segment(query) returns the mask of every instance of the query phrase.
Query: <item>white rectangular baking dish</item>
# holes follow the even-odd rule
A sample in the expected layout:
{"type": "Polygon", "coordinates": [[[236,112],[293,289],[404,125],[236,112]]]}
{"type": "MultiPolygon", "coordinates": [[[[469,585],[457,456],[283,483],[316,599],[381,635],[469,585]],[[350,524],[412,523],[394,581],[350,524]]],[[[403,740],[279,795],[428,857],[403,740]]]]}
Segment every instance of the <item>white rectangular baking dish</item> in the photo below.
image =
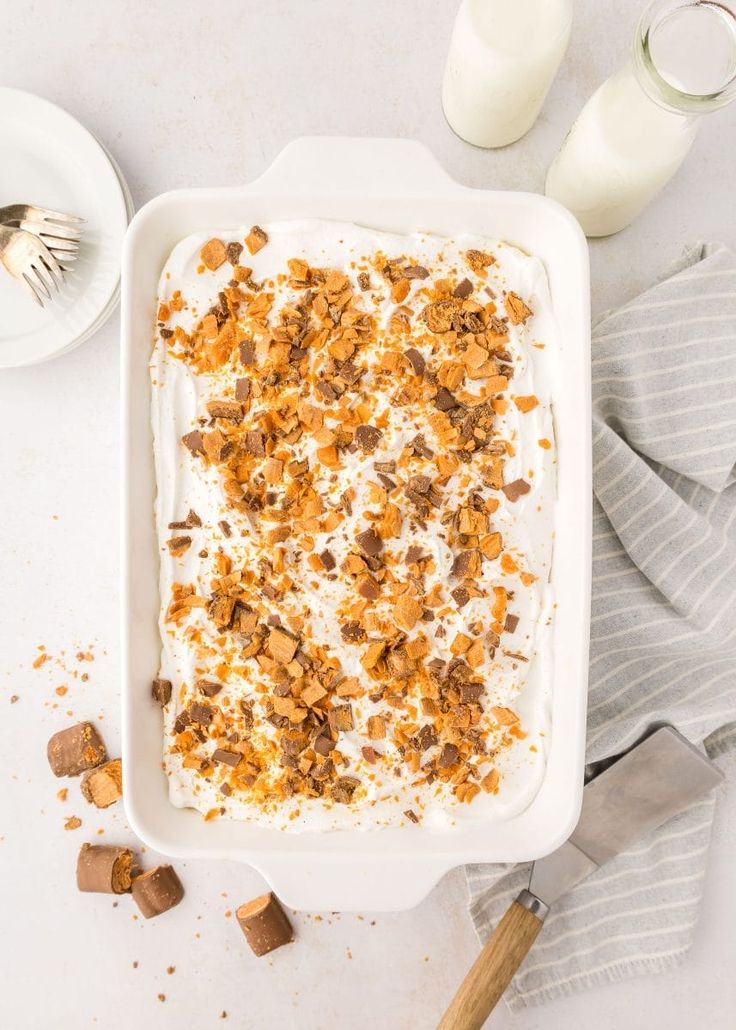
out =
{"type": "Polygon", "coordinates": [[[590,585],[591,498],[589,272],[586,241],[575,220],[560,206],[540,195],[469,189],[452,181],[422,144],[406,140],[307,138],[290,143],[261,178],[243,187],[168,192],[149,202],[133,219],[124,245],[122,275],[123,544],[121,598],[124,797],[130,824],[144,842],[168,856],[237,859],[257,868],[287,905],[306,910],[399,910],[417,904],[447,870],[464,863],[528,861],[551,851],[566,838],[576,822],[581,801],[585,731],[590,585]],[[438,835],[417,827],[291,835],[230,820],[205,822],[199,813],[171,805],[162,766],[162,721],[150,697],[150,683],[158,668],[158,548],[153,515],[156,488],[153,465],[148,364],[151,351],[159,274],[172,246],[189,233],[303,217],[340,219],[400,233],[422,230],[447,235],[470,232],[503,238],[540,257],[547,269],[564,365],[555,411],[559,465],[553,570],[556,598],[551,744],[542,787],[530,807],[510,820],[438,835]]]}

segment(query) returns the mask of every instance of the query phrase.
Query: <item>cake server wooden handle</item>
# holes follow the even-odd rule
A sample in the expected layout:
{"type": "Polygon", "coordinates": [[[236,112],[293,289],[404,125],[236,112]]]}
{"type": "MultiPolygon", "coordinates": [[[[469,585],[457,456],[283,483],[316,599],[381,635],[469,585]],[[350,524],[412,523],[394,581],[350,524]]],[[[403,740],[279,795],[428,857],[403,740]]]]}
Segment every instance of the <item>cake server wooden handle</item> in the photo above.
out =
{"type": "Polygon", "coordinates": [[[479,1030],[503,994],[541,930],[548,907],[529,891],[524,890],[510,906],[463,981],[436,1030],[479,1030]]]}

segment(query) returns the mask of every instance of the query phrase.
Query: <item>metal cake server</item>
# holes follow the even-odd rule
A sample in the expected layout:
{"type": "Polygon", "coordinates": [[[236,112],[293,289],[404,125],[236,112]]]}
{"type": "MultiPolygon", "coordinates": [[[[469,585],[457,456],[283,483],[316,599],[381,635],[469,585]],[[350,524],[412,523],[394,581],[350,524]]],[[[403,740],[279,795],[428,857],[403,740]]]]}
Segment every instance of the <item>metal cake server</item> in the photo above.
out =
{"type": "Polygon", "coordinates": [[[604,769],[585,785],[580,819],[570,839],[551,854],[533,864],[528,890],[522,890],[501,920],[460,987],[439,1025],[437,1030],[479,1030],[509,984],[535,940],[552,905],[594,871],[642,837],[689,806],[723,779],[722,773],[704,755],[672,727],[663,726],[604,769]]]}

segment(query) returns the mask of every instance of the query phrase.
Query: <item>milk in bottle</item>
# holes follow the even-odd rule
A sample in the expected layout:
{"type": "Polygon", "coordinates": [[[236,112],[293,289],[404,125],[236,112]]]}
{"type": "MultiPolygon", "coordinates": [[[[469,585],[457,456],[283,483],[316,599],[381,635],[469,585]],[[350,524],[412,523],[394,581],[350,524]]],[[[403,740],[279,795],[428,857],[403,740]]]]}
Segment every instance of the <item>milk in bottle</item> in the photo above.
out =
{"type": "Polygon", "coordinates": [[[529,130],[536,119],[568,44],[572,18],[572,0],[462,0],[455,22],[444,76],[442,98],[444,112],[451,127],[464,140],[481,147],[501,147],[516,141],[529,130]]]}

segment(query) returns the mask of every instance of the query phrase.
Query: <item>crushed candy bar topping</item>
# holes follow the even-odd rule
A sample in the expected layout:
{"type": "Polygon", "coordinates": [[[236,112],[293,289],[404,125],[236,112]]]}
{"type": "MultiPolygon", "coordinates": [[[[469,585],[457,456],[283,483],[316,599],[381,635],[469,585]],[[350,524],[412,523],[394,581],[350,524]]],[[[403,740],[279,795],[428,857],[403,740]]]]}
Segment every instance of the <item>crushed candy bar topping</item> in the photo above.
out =
{"type": "MultiPolygon", "coordinates": [[[[551,643],[550,572],[555,455],[550,386],[537,369],[555,367],[546,286],[540,263],[506,244],[473,238],[394,237],[332,222],[253,226],[226,238],[191,237],[176,248],[162,278],[152,375],[159,490],[157,509],[162,561],[162,669],[152,670],[154,698],[163,709],[171,793],[211,818],[225,814],[289,828],[321,826],[432,824],[436,808],[455,820],[470,806],[493,806],[525,778],[538,783],[544,767],[546,708],[541,657],[551,643]]],[[[534,794],[519,786],[518,804],[534,794]]]]}

